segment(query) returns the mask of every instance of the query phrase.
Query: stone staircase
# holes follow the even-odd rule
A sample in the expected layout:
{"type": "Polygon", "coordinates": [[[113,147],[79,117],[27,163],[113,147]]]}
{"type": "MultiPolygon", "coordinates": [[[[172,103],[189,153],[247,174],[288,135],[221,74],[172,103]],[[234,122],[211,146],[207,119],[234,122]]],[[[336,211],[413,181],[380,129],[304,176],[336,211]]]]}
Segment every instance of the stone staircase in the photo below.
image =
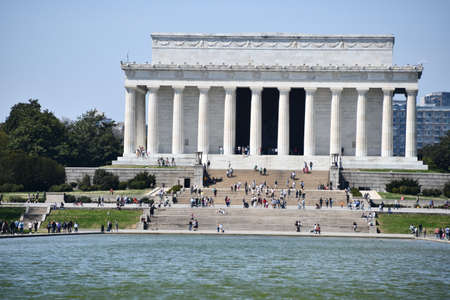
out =
{"type": "MultiPolygon", "coordinates": [[[[305,206],[314,206],[318,203],[320,198],[324,199],[323,206],[325,206],[325,199],[333,198],[333,208],[342,205],[340,204],[346,205],[346,195],[345,191],[337,190],[304,190],[305,196],[305,206]]],[[[209,197],[213,197],[215,204],[225,204],[224,200],[227,195],[231,200],[231,205],[241,205],[243,199],[250,203],[252,196],[250,191],[247,196],[243,187],[234,193],[230,188],[226,189],[222,188],[217,190],[217,196],[214,198],[213,188],[206,188],[202,189],[202,195],[209,197]]],[[[190,204],[191,197],[200,197],[196,194],[190,194],[190,190],[186,189],[177,195],[177,204],[190,204]]],[[[295,190],[291,189],[291,194],[286,197],[287,206],[297,205],[297,203],[301,198],[296,198],[295,190]]],[[[275,198],[278,198],[282,190],[278,188],[275,192],[275,198]]],[[[260,197],[267,199],[265,200],[270,201],[270,196],[264,194],[260,197]]]]}
{"type": "Polygon", "coordinates": [[[42,221],[43,223],[48,213],[49,215],[49,207],[43,206],[36,207],[32,206],[28,206],[22,218],[25,227],[28,228],[28,223],[32,223],[33,225],[36,220],[38,222],[38,226],[39,228],[42,221]]]}
{"type": "MultiPolygon", "coordinates": [[[[226,170],[213,170],[209,169],[208,172],[211,177],[222,178],[222,181],[208,187],[225,188],[230,188],[230,186],[238,182],[241,182],[243,186],[246,181],[249,185],[254,179],[257,184],[263,183],[265,181],[268,186],[273,187],[276,180],[278,183],[278,188],[286,188],[287,179],[292,187],[292,181],[290,178],[292,171],[280,170],[268,170],[266,175],[261,175],[258,171],[250,170],[234,170],[234,175],[230,178],[226,177],[226,170]]],[[[329,173],[328,171],[313,171],[307,174],[303,174],[300,170],[295,170],[296,174],[296,179],[295,181],[298,188],[302,179],[305,185],[305,189],[316,189],[321,184],[327,185],[329,173]]]]}
{"type": "Polygon", "coordinates": [[[319,210],[309,209],[305,210],[289,209],[255,208],[225,208],[226,215],[219,214],[215,208],[161,208],[155,210],[155,214],[150,225],[149,230],[188,230],[188,224],[192,214],[199,222],[199,230],[216,230],[218,223],[223,224],[226,231],[269,231],[292,232],[296,230],[294,225],[296,220],[300,219],[303,225],[302,230],[303,232],[312,230],[314,224],[320,224],[322,232],[353,232],[352,223],[356,222],[358,226],[357,232],[369,233],[369,228],[366,219],[361,218],[361,211],[352,211],[345,209],[328,209],[319,210]]]}

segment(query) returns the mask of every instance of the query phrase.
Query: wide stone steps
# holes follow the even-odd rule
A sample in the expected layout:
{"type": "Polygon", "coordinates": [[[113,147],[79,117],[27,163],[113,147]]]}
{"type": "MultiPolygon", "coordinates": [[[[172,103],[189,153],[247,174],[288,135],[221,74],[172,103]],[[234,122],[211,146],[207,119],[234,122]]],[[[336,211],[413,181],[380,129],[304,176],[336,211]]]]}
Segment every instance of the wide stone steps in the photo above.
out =
{"type": "MultiPolygon", "coordinates": [[[[234,170],[234,177],[226,177],[226,170],[210,170],[207,171],[211,177],[220,178],[223,180],[209,187],[224,188],[230,188],[231,185],[241,182],[243,187],[246,181],[249,185],[254,179],[257,184],[263,183],[265,181],[268,186],[274,187],[276,180],[278,184],[278,188],[286,188],[287,179],[292,187],[292,179],[290,178],[292,171],[276,170],[268,170],[266,175],[261,175],[258,171],[250,170],[234,170]]],[[[296,183],[299,188],[300,181],[303,179],[306,189],[316,189],[318,185],[322,184],[326,185],[328,181],[328,171],[314,171],[304,175],[301,170],[295,170],[296,174],[296,183]]]]}
{"type": "Polygon", "coordinates": [[[22,221],[27,228],[28,224],[28,223],[41,222],[44,215],[46,215],[47,211],[47,207],[34,207],[30,206],[27,210],[23,217],[22,221]]]}
{"type": "MultiPolygon", "coordinates": [[[[306,205],[311,206],[319,203],[319,199],[323,198],[323,206],[325,206],[325,199],[333,198],[333,206],[340,206],[341,203],[345,205],[347,198],[345,191],[331,190],[305,190],[305,201],[306,205]]],[[[246,199],[247,202],[250,202],[253,196],[250,192],[246,195],[244,190],[242,189],[235,192],[230,189],[217,189],[217,194],[215,197],[212,189],[202,189],[202,196],[213,197],[215,204],[224,204],[224,200],[227,195],[231,199],[231,204],[237,205],[242,203],[242,199],[246,199]]],[[[186,190],[178,195],[177,198],[178,203],[183,204],[190,204],[190,198],[201,197],[196,194],[191,194],[189,190],[186,190]]],[[[296,198],[295,191],[291,189],[291,194],[286,196],[287,205],[296,205],[298,200],[302,198],[296,198]]],[[[264,192],[261,196],[263,199],[270,200],[270,195],[266,196],[264,192]]],[[[275,198],[279,197],[281,190],[275,190],[275,198]]]]}
{"type": "Polygon", "coordinates": [[[303,225],[302,230],[311,230],[314,224],[320,224],[322,231],[335,232],[353,232],[352,223],[356,222],[358,226],[358,232],[369,232],[367,223],[365,219],[361,218],[361,212],[357,211],[337,210],[307,210],[260,208],[251,208],[247,209],[235,208],[227,208],[225,215],[218,214],[217,209],[211,208],[165,208],[161,209],[157,209],[150,225],[149,230],[186,230],[190,219],[192,215],[199,221],[199,228],[207,230],[215,230],[218,223],[223,224],[226,230],[247,231],[267,230],[274,231],[295,231],[295,220],[301,219],[303,225]]]}

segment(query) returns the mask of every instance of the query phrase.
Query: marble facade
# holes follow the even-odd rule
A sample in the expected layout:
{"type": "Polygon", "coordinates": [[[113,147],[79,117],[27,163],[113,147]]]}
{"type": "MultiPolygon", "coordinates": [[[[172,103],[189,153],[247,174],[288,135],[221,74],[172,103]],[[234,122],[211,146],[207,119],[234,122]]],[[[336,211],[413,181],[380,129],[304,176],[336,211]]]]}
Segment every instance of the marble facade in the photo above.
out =
{"type": "Polygon", "coordinates": [[[427,168],[417,158],[415,135],[415,104],[422,65],[397,66],[391,61],[395,37],[388,35],[339,35],[333,36],[277,34],[170,34],[154,33],[152,37],[152,63],[143,64],[122,62],[121,66],[125,74],[125,92],[124,154],[114,164],[153,164],[158,157],[175,157],[180,164],[192,164],[196,150],[202,152],[204,159],[210,160],[212,168],[226,168],[230,162],[236,168],[252,168],[256,165],[277,169],[301,168],[304,161],[313,161],[318,169],[329,169],[331,154],[340,154],[345,149],[342,159],[344,167],[363,168],[390,168],[423,169],[427,168]],[[279,93],[277,140],[277,155],[260,155],[262,135],[262,91],[266,88],[277,88],[279,93]],[[305,102],[303,155],[289,155],[289,93],[293,88],[305,90],[305,102]],[[236,155],[236,88],[249,87],[251,94],[249,156],[236,155]],[[406,153],[404,157],[393,157],[392,124],[392,98],[394,93],[404,93],[408,98],[406,141],[406,153]],[[138,159],[135,154],[137,147],[144,147],[149,155],[147,159],[138,159]]]}

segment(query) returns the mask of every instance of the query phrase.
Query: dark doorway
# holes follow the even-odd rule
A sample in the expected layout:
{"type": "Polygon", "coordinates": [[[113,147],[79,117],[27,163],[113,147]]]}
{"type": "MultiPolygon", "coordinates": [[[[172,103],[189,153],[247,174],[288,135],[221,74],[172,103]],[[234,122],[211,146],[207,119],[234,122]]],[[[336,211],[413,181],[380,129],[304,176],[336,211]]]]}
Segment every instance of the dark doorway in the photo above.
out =
{"type": "Polygon", "coordinates": [[[236,147],[245,147],[249,146],[250,142],[250,119],[251,97],[251,90],[248,88],[237,88],[236,91],[236,147]]]}
{"type": "Polygon", "coordinates": [[[184,186],[185,188],[189,188],[190,186],[190,178],[184,178],[184,186]]]}
{"type": "Polygon", "coordinates": [[[304,128],[305,106],[305,90],[298,88],[293,88],[290,92],[289,101],[290,111],[289,116],[290,120],[289,125],[290,155],[304,155],[304,128]]]}
{"type": "Polygon", "coordinates": [[[278,120],[279,94],[278,89],[274,88],[264,88],[262,92],[262,149],[261,154],[266,155],[276,155],[275,149],[277,148],[278,120]]]}

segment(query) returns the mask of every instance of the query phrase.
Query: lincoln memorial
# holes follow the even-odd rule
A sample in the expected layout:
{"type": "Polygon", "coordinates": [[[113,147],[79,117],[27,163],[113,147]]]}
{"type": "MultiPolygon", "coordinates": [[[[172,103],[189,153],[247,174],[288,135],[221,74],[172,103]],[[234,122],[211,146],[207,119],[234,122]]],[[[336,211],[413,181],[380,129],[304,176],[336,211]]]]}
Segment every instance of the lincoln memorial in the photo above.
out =
{"type": "Polygon", "coordinates": [[[427,169],[417,158],[416,143],[416,100],[419,80],[423,69],[421,65],[398,66],[393,63],[394,36],[388,35],[337,35],[273,34],[256,33],[246,34],[207,34],[153,33],[151,63],[120,62],[125,75],[124,153],[114,164],[127,164],[154,165],[159,157],[174,159],[178,165],[194,165],[197,152],[202,152],[203,162],[210,161],[211,168],[226,169],[230,163],[235,169],[251,169],[255,166],[282,170],[302,168],[305,161],[313,163],[315,169],[327,170],[337,156],[344,168],[427,169]],[[394,95],[407,98],[405,157],[393,156],[393,124],[392,101],[394,95]],[[146,152],[146,157],[138,157],[137,148],[146,152]]]}

